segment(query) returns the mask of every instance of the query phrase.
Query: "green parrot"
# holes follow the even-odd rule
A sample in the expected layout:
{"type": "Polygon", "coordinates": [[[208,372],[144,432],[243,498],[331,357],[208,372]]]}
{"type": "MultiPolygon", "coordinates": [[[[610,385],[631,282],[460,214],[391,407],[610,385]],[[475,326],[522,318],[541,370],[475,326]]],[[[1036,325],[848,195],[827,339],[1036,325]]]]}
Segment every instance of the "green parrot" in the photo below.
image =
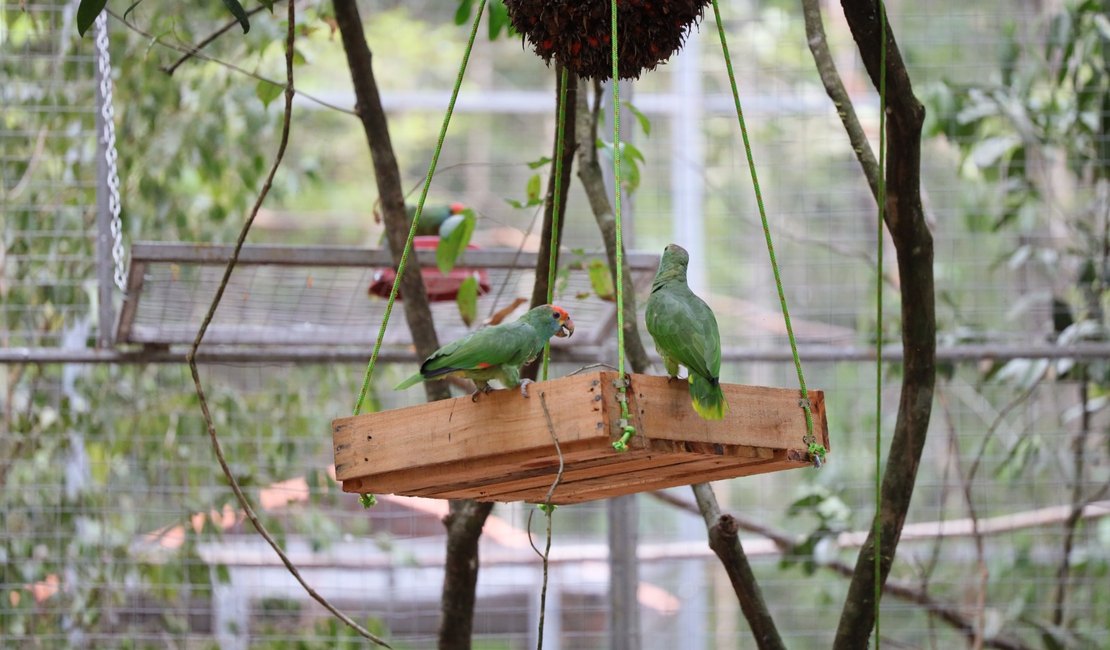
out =
{"type": "MultiPolygon", "coordinates": [[[[460,203],[425,205],[417,228],[417,235],[426,236],[441,236],[441,228],[451,217],[461,214],[466,207],[460,203]]],[[[406,204],[406,210],[410,226],[416,212],[416,205],[406,204]]]]}
{"type": "Polygon", "coordinates": [[[449,376],[460,376],[473,380],[478,387],[471,397],[476,401],[479,394],[492,390],[488,382],[495,378],[508,388],[520,387],[523,396],[528,397],[526,386],[532,380],[519,378],[521,367],[538,356],[551,336],[568,337],[573,334],[574,325],[564,308],[552,305],[542,305],[532,309],[513,322],[479,329],[440,348],[424,361],[419,372],[396,386],[397,390],[405,389],[423,380],[443,379],[449,376]]]}
{"type": "Polygon", "coordinates": [[[695,411],[706,420],[721,420],[729,410],[719,383],[721,356],[720,336],[716,319],[710,307],[691,291],[687,283],[688,251],[675,244],[670,244],[664,250],[646,307],[646,325],[663,360],[668,376],[677,378],[679,365],[685,366],[688,372],[689,390],[695,411]]]}

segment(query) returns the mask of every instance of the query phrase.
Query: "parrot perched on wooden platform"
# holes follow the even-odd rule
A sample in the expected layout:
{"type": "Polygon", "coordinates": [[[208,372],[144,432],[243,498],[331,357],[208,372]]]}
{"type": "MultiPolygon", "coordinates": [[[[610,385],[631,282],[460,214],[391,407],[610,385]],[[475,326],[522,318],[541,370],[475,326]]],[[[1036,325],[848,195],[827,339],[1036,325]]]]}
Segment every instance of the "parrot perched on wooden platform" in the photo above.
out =
{"type": "Polygon", "coordinates": [[[721,358],[720,336],[716,319],[710,307],[691,291],[687,283],[688,251],[675,244],[670,244],[664,250],[646,307],[646,325],[663,360],[668,376],[677,378],[679,365],[685,366],[688,372],[689,390],[695,411],[706,420],[721,420],[729,409],[719,382],[721,358]]]}
{"type": "Polygon", "coordinates": [[[478,387],[471,397],[476,400],[479,394],[492,390],[488,382],[495,378],[508,388],[520,387],[523,396],[528,397],[526,386],[531,380],[519,378],[521,367],[537,357],[552,336],[567,337],[573,335],[574,325],[564,308],[552,305],[542,305],[532,309],[513,322],[482,328],[440,348],[424,361],[419,372],[396,386],[397,390],[405,389],[421,381],[443,379],[449,376],[460,376],[473,380],[478,387]]]}

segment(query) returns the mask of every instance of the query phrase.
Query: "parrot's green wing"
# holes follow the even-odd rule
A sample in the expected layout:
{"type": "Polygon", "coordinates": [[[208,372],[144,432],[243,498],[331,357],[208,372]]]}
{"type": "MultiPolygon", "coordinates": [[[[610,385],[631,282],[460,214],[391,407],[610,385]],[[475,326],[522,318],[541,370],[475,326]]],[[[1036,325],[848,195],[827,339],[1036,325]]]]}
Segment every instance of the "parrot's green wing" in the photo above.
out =
{"type": "MultiPolygon", "coordinates": [[[[522,365],[534,352],[539,336],[531,326],[518,322],[480,329],[443,347],[425,361],[421,368],[421,373],[424,378],[432,378],[463,370],[474,370],[504,365],[522,365]]],[[[539,340],[539,348],[542,349],[543,340],[539,340]]]]}
{"type": "Polygon", "coordinates": [[[657,289],[652,293],[647,303],[646,318],[647,328],[661,353],[683,365],[692,373],[708,379],[719,378],[721,358],[719,330],[714,314],[707,304],[694,294],[684,284],[672,283],[657,289]]]}

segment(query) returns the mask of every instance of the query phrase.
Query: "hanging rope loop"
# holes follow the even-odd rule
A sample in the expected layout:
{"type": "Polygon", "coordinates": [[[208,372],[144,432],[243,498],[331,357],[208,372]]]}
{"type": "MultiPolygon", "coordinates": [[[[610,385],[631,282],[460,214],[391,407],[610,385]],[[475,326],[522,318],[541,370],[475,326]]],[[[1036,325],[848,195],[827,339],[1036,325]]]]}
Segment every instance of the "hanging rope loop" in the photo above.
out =
{"type": "Polygon", "coordinates": [[[378,334],[353,411],[354,416],[359,414],[368,392],[372,377],[399,288],[412,248],[418,225],[438,162],[470,55],[472,51],[481,18],[486,4],[486,0],[480,0],[476,12],[467,44],[463,56],[429,167],[398,266],[378,334]]]}
{"type": "Polygon", "coordinates": [[[620,427],[623,435],[611,445],[618,452],[627,451],[627,441],[635,434],[635,428],[629,424],[629,413],[627,397],[628,382],[625,371],[624,317],[623,254],[622,196],[620,116],[617,0],[611,0],[611,56],[612,74],[610,82],[612,89],[614,203],[616,275],[616,292],[618,372],[618,400],[621,410],[620,427]]]}
{"type": "Polygon", "coordinates": [[[738,120],[751,177],[768,253],[786,330],[798,379],[801,398],[799,403],[804,412],[806,431],[803,441],[807,446],[808,453],[815,467],[820,467],[824,462],[827,451],[824,446],[818,443],[815,436],[812,409],[790,317],[780,272],[775,254],[766,211],[759,183],[749,136],[744,118],[736,79],[729,52],[718,0],[712,0],[714,14],[733,97],[738,120]]]}

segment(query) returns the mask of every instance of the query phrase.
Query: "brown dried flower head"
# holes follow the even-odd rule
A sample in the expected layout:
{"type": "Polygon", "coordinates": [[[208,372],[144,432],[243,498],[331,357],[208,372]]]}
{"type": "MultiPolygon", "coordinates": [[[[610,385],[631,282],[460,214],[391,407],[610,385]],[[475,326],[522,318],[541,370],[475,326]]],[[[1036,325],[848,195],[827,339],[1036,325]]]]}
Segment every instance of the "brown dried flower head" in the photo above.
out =
{"type": "MultiPolygon", "coordinates": [[[[582,77],[606,80],[611,77],[611,6],[609,0],[505,0],[513,26],[532,46],[535,52],[549,65],[552,57],[582,77]]],[[[679,49],[690,29],[701,17],[708,0],[618,0],[618,51],[619,77],[623,79],[638,78],[644,70],[652,70],[679,49]]]]}

